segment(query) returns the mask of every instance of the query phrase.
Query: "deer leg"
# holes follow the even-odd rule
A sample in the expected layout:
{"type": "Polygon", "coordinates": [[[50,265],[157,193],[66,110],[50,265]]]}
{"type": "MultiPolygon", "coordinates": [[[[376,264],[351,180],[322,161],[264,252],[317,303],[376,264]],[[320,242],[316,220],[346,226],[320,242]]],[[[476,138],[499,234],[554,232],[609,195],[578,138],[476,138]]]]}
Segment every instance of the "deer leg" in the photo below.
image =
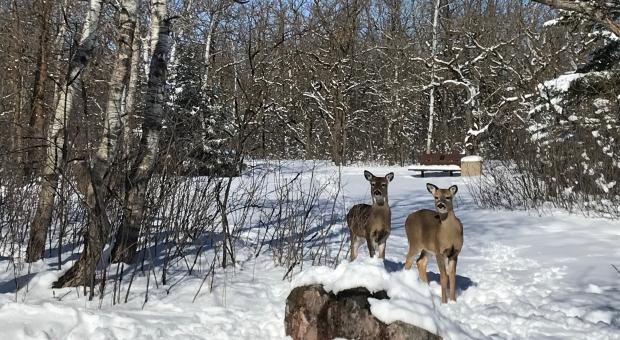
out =
{"type": "Polygon", "coordinates": [[[350,239],[351,244],[350,247],[350,255],[351,261],[354,261],[356,259],[357,255],[358,242],[357,241],[357,236],[356,236],[352,233],[351,232],[350,239]]]}
{"type": "Polygon", "coordinates": [[[419,276],[422,281],[426,283],[428,283],[428,279],[426,270],[427,262],[426,252],[423,249],[419,257],[416,261],[417,269],[418,267],[419,276]]]}
{"type": "Polygon", "coordinates": [[[413,258],[418,252],[418,250],[413,248],[410,246],[409,246],[407,254],[406,253],[404,268],[408,270],[411,269],[413,262],[413,258]]]}
{"type": "Polygon", "coordinates": [[[375,242],[370,235],[366,239],[368,248],[369,250],[369,254],[371,258],[374,257],[375,253],[375,242]]]}
{"type": "Polygon", "coordinates": [[[448,263],[449,285],[450,283],[450,298],[452,301],[456,301],[456,273],[457,257],[452,257],[454,258],[449,258],[448,263]]]}
{"type": "Polygon", "coordinates": [[[441,299],[442,303],[447,303],[447,289],[448,279],[446,271],[445,258],[443,255],[438,254],[436,255],[437,263],[439,268],[440,274],[441,295],[441,299]]]}
{"type": "Polygon", "coordinates": [[[385,259],[385,251],[386,243],[384,242],[380,244],[379,243],[378,248],[379,256],[381,259],[385,259]]]}

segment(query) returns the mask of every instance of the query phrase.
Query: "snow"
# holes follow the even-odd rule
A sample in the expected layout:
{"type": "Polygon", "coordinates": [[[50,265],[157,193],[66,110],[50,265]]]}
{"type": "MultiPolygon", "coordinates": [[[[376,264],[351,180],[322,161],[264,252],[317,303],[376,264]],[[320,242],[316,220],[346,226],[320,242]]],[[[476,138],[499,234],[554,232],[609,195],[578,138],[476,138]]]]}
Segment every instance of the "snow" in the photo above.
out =
{"type": "Polygon", "coordinates": [[[428,170],[447,171],[451,170],[456,171],[460,170],[460,166],[458,165],[421,165],[417,164],[415,165],[411,165],[409,168],[410,171],[428,170]]]}
{"type": "Polygon", "coordinates": [[[610,189],[614,187],[616,185],[616,181],[606,181],[604,175],[602,174],[600,174],[599,178],[596,179],[595,182],[603,192],[608,193],[610,189]]]}
{"type": "MultiPolygon", "coordinates": [[[[305,264],[302,271],[295,269],[293,281],[282,280],[287,268],[276,266],[267,247],[257,258],[252,251],[239,252],[237,267],[218,268],[211,292],[207,282],[193,302],[207,270],[204,264],[191,275],[185,275],[182,263],[178,273],[171,272],[168,285],[152,284],[145,304],[145,275],[137,274],[127,303],[111,304],[111,286],[102,300],[87,301],[80,289],[50,289],[50,284],[60,275],[55,258],[50,257],[29,266],[4,254],[0,258],[0,332],[5,339],[284,339],[284,309],[286,296],[295,285],[319,280],[334,292],[356,285],[368,285],[374,290],[385,289],[391,300],[370,300],[372,312],[385,322],[400,320],[435,329],[447,339],[620,339],[620,273],[612,265],[620,268],[620,221],[585,217],[551,209],[540,214],[517,211],[479,209],[474,206],[467,187],[479,185],[478,179],[445,176],[420,178],[405,167],[352,166],[339,169],[322,162],[315,173],[335,193],[339,188],[330,180],[341,174],[344,197],[338,201],[343,213],[354,204],[369,201],[369,187],[361,172],[366,169],[379,176],[394,171],[395,179],[389,186],[389,200],[392,211],[392,232],[387,242],[385,262],[368,258],[366,247],[361,245],[358,260],[348,264],[345,252],[340,253],[340,264],[333,268],[305,264]],[[432,197],[424,188],[427,181],[444,188],[456,183],[460,189],[455,198],[455,212],[464,225],[464,243],[457,267],[457,303],[441,304],[438,271],[433,257],[428,260],[429,286],[419,281],[416,270],[402,270],[407,244],[403,223],[408,214],[418,209],[433,207],[432,197]]],[[[337,255],[341,237],[348,241],[346,224],[342,222],[333,227],[327,247],[337,255]]],[[[284,163],[291,178],[301,171],[306,176],[309,167],[300,162],[284,163]]],[[[66,270],[75,258],[67,253],[61,267],[66,270]]],[[[247,232],[247,238],[261,231],[253,228],[247,232]]]]}
{"type": "MultiPolygon", "coordinates": [[[[144,304],[143,289],[130,294],[129,303],[114,306],[109,303],[110,295],[102,302],[96,298],[90,302],[76,289],[49,289],[50,285],[60,274],[55,271],[43,272],[34,276],[27,287],[16,293],[5,293],[0,296],[0,327],[3,339],[64,339],[71,340],[94,339],[170,339],[177,337],[184,339],[265,339],[285,337],[282,321],[284,317],[283,302],[288,292],[288,286],[281,281],[283,270],[274,266],[270,258],[261,258],[236,272],[229,271],[218,276],[216,285],[212,294],[206,289],[191,303],[201,281],[197,278],[188,280],[168,295],[163,286],[158,289],[151,287],[148,303],[144,304]],[[261,304],[247,303],[253,300],[261,304]]],[[[12,285],[3,276],[3,292],[12,285]]],[[[143,286],[144,277],[133,283],[135,287],[143,286]]],[[[42,261],[36,266],[47,267],[42,261]]]]}
{"type": "Polygon", "coordinates": [[[479,129],[469,129],[467,133],[468,136],[474,136],[474,137],[486,132],[490,126],[490,123],[488,124],[479,129]]]}
{"type": "Polygon", "coordinates": [[[323,266],[315,266],[299,274],[293,281],[291,285],[292,288],[312,284],[322,284],[327,292],[332,292],[336,294],[342,291],[353,288],[362,286],[368,289],[372,293],[387,289],[390,278],[390,274],[386,271],[382,260],[374,258],[363,260],[350,262],[343,262],[334,269],[323,266]]]}
{"type": "Polygon", "coordinates": [[[472,156],[466,156],[462,158],[461,157],[461,162],[482,162],[483,160],[484,159],[480,156],[474,155],[470,155],[472,156]]]}
{"type": "Polygon", "coordinates": [[[564,92],[568,91],[570,87],[572,82],[576,80],[585,76],[585,74],[572,73],[570,74],[565,74],[551,80],[545,81],[542,88],[550,89],[554,90],[558,92],[564,92]]]}
{"type": "Polygon", "coordinates": [[[543,22],[543,27],[548,27],[557,25],[559,21],[558,19],[552,19],[550,20],[549,20],[544,23],[543,22]]]}
{"type": "Polygon", "coordinates": [[[608,112],[610,111],[611,103],[611,101],[607,99],[601,98],[597,98],[593,101],[593,105],[598,109],[597,113],[608,112]]]}

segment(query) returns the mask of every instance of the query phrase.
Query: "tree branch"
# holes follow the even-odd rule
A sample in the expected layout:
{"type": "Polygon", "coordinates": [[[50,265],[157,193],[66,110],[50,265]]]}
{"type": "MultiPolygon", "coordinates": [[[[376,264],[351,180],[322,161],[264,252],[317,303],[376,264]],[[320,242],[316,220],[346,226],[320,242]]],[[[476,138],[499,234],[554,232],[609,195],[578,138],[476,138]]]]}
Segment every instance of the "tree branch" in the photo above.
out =
{"type": "Polygon", "coordinates": [[[539,3],[544,4],[557,9],[575,12],[582,14],[588,17],[592,20],[599,22],[603,25],[618,37],[620,38],[620,25],[607,15],[614,8],[601,8],[594,6],[587,2],[575,0],[530,0],[539,3]]]}

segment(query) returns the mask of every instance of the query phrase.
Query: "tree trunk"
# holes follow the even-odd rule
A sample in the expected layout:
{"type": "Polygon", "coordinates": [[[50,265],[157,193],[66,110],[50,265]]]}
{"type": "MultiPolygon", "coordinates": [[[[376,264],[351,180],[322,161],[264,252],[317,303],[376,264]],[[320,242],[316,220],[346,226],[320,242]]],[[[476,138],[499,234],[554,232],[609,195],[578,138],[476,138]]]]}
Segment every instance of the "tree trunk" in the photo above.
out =
{"type": "Polygon", "coordinates": [[[142,128],[142,136],[139,144],[136,158],[132,165],[127,183],[127,189],[124,209],[123,223],[116,236],[116,241],[112,253],[112,262],[131,262],[136,252],[145,206],[145,197],[148,184],[152,176],[159,147],[159,140],[162,123],[164,95],[168,60],[171,44],[169,35],[170,29],[170,20],[163,20],[159,28],[158,41],[151,60],[146,99],[146,106],[142,128]]]}
{"type": "Polygon", "coordinates": [[[304,156],[306,160],[314,158],[313,148],[312,150],[314,135],[314,114],[309,111],[304,115],[305,117],[304,123],[305,125],[305,136],[306,134],[305,143],[304,156]]]}
{"type": "Polygon", "coordinates": [[[126,88],[125,107],[123,123],[123,158],[127,165],[130,157],[130,146],[132,145],[133,137],[133,129],[136,125],[135,119],[136,113],[136,97],[138,85],[141,57],[140,53],[141,47],[141,40],[139,36],[140,32],[140,21],[139,18],[136,20],[132,47],[131,66],[130,65],[129,86],[126,88]]]}
{"type": "Polygon", "coordinates": [[[435,0],[434,8],[433,23],[432,49],[431,52],[431,85],[429,100],[430,100],[429,107],[429,123],[428,127],[427,138],[426,152],[428,155],[431,151],[432,139],[434,125],[435,111],[435,100],[434,96],[435,88],[435,58],[437,53],[438,27],[438,23],[440,7],[441,0],[435,0]]]}
{"type": "MultiPolygon", "coordinates": [[[[13,109],[2,112],[3,117],[7,112],[11,112],[10,118],[5,120],[11,128],[11,132],[7,137],[8,148],[10,164],[16,164],[16,171],[21,163],[22,149],[22,114],[25,88],[24,87],[24,67],[25,52],[24,39],[26,24],[21,16],[22,7],[14,1],[10,3],[10,17],[6,21],[2,27],[6,29],[7,45],[6,51],[3,47],[3,53],[6,53],[9,60],[14,60],[13,66],[8,67],[8,72],[6,82],[2,84],[3,90],[13,95],[3,97],[0,105],[5,104],[4,99],[9,99],[6,103],[10,105],[13,109]]],[[[21,174],[15,173],[16,177],[21,174]]]]}
{"type": "MultiPolygon", "coordinates": [[[[62,69],[63,61],[65,57],[65,50],[69,50],[69,48],[65,48],[65,37],[67,29],[67,22],[63,21],[59,24],[58,32],[55,33],[56,37],[49,47],[53,47],[50,51],[51,55],[56,55],[53,65],[57,68],[53,73],[62,74],[62,69]]],[[[59,79],[54,82],[54,93],[52,106],[56,107],[61,93],[63,90],[62,79],[59,79]]],[[[66,7],[67,0],[63,0],[59,5],[59,9],[57,15],[62,16],[66,7]]],[[[42,140],[40,144],[42,144],[41,153],[41,159],[45,158],[44,154],[46,150],[45,146],[46,141],[42,140]]],[[[39,164],[39,172],[44,164],[39,164]]],[[[45,130],[43,134],[45,136],[45,130]]]]}
{"type": "MultiPolygon", "coordinates": [[[[211,14],[208,31],[206,33],[205,43],[204,68],[204,72],[202,76],[202,82],[201,86],[202,94],[205,97],[209,94],[209,73],[212,53],[211,52],[213,38],[219,17],[219,12],[214,10],[211,14]]],[[[207,151],[209,147],[208,145],[208,141],[211,137],[208,132],[209,128],[210,112],[202,109],[201,116],[201,121],[203,137],[202,143],[203,151],[207,151]]],[[[207,98],[205,98],[206,103],[207,98]]]]}
{"type": "Polygon", "coordinates": [[[347,106],[344,102],[345,99],[340,86],[335,87],[336,92],[333,107],[333,114],[334,118],[333,125],[333,129],[331,135],[331,154],[332,160],[336,166],[344,165],[344,155],[346,136],[346,114],[347,106]]]}
{"type": "Polygon", "coordinates": [[[43,159],[40,151],[44,138],[44,133],[45,114],[44,109],[45,87],[47,76],[47,63],[49,36],[49,23],[53,2],[48,0],[38,0],[38,8],[40,12],[41,20],[40,30],[38,40],[37,65],[35,76],[31,106],[31,113],[29,123],[29,135],[30,141],[28,146],[27,159],[24,169],[25,178],[30,178],[38,172],[39,165],[37,163],[43,159]]]}
{"type": "Polygon", "coordinates": [[[152,58],[154,54],[160,37],[158,29],[163,25],[163,21],[167,14],[167,5],[166,0],[151,0],[151,5],[150,7],[151,11],[151,15],[150,46],[150,57],[152,58]]]}
{"type": "Polygon", "coordinates": [[[11,149],[15,152],[15,158],[16,164],[23,164],[23,129],[22,120],[24,108],[24,94],[25,90],[24,83],[24,77],[21,70],[17,70],[17,90],[16,107],[12,123],[15,129],[15,133],[13,134],[12,147],[11,149]]]}
{"type": "Polygon", "coordinates": [[[110,82],[110,87],[105,114],[103,135],[96,153],[89,167],[88,172],[90,179],[86,194],[86,202],[90,213],[89,224],[85,236],[85,247],[79,259],[70,270],[63,275],[53,286],[57,287],[66,287],[91,283],[91,297],[93,292],[93,277],[111,229],[105,206],[106,190],[104,183],[110,168],[111,163],[118,148],[118,141],[122,131],[123,99],[129,79],[132,56],[132,48],[135,31],[136,13],[136,0],[124,0],[120,11],[119,22],[118,52],[110,82]]]}
{"type": "Polygon", "coordinates": [[[70,62],[69,69],[62,88],[60,92],[53,119],[48,130],[46,153],[43,163],[42,175],[38,198],[37,208],[31,226],[26,261],[31,262],[38,261],[42,257],[45,246],[46,234],[51,222],[54,203],[59,177],[64,172],[65,164],[65,135],[64,130],[66,126],[67,116],[71,111],[74,98],[81,86],[81,73],[87,65],[95,45],[95,35],[101,9],[101,0],[90,0],[89,12],[83,27],[81,39],[75,53],[70,62]]]}

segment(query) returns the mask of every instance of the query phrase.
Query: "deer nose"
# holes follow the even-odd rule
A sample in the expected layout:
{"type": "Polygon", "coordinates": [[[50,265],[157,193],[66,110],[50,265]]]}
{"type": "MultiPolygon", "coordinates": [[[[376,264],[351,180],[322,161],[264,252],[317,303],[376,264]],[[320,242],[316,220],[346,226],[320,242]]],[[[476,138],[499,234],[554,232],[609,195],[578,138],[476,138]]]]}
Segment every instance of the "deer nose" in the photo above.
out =
{"type": "Polygon", "coordinates": [[[444,203],[438,203],[437,206],[437,208],[441,209],[445,209],[446,207],[444,203]]]}
{"type": "Polygon", "coordinates": [[[373,194],[376,196],[381,196],[381,191],[379,190],[375,190],[373,194]]]}

